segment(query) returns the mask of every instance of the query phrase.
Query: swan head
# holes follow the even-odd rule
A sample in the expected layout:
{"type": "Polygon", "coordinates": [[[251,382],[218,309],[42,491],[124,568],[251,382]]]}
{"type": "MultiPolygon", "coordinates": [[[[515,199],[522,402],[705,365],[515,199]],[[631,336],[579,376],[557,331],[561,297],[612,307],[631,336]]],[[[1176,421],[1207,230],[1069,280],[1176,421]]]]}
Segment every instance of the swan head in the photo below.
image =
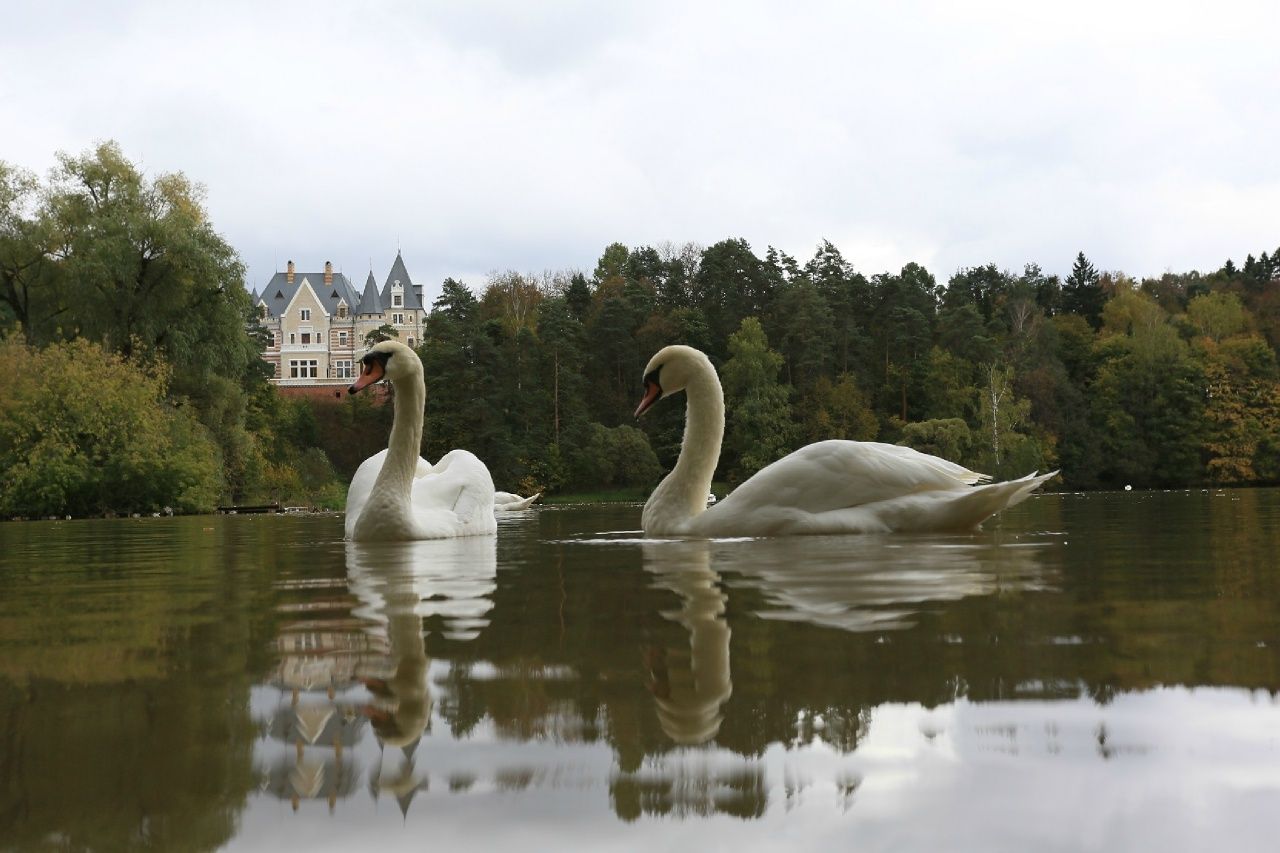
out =
{"type": "Polygon", "coordinates": [[[635,417],[639,417],[657,401],[685,389],[694,378],[709,371],[714,375],[714,368],[706,355],[697,349],[682,345],[671,345],[662,349],[652,357],[645,369],[644,376],[644,395],[635,412],[635,417]]]}
{"type": "Polygon", "coordinates": [[[354,394],[384,378],[394,383],[422,373],[421,360],[411,348],[397,341],[387,340],[378,343],[368,350],[361,360],[361,375],[348,389],[348,394],[354,394]]]}

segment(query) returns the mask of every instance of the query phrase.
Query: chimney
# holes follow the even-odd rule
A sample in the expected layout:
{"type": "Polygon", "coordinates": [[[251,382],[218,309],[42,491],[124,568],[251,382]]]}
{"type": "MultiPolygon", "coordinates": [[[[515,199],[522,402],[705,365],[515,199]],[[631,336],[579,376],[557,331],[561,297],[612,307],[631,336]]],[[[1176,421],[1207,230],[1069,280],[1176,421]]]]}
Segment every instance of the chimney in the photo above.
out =
{"type": "Polygon", "coordinates": [[[333,281],[332,263],[326,260],[324,270],[324,284],[332,287],[333,281]]]}
{"type": "Polygon", "coordinates": [[[286,282],[290,284],[294,283],[295,273],[295,266],[293,260],[288,260],[287,265],[286,282]]]}

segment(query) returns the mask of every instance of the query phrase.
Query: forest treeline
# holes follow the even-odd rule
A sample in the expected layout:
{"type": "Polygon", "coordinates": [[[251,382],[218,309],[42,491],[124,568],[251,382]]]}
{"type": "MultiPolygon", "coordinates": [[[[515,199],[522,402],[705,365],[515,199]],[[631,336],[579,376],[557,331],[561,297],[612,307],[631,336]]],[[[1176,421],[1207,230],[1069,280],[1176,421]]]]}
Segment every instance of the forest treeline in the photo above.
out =
{"type": "Polygon", "coordinates": [[[632,417],[644,364],[664,344],[683,342],[707,351],[720,372],[727,403],[727,430],[718,477],[732,485],[797,446],[831,437],[905,443],[1003,478],[1057,468],[1070,488],[1272,483],[1280,479],[1280,248],[1209,273],[1171,273],[1142,281],[1098,270],[1081,252],[1063,280],[1030,263],[1017,275],[991,264],[959,270],[944,283],[914,262],[895,273],[864,275],[826,241],[804,262],[769,247],[761,258],[740,238],[708,246],[607,247],[591,275],[494,275],[480,295],[450,279],[434,306],[421,352],[428,374],[428,450],[432,457],[455,445],[474,448],[500,480],[530,489],[582,488],[605,483],[647,485],[675,461],[683,424],[683,402],[655,406],[640,426],[655,454],[650,455],[632,417]]]}
{"type": "MultiPolygon", "coordinates": [[[[864,274],[825,241],[803,262],[771,247],[760,256],[741,238],[712,245],[607,246],[592,272],[494,274],[478,289],[449,278],[435,302],[419,352],[426,368],[428,395],[424,455],[433,459],[455,446],[470,449],[487,463],[499,488],[551,492],[651,486],[675,460],[683,424],[682,400],[655,406],[639,424],[632,417],[646,360],[666,343],[685,343],[707,351],[721,373],[729,414],[718,479],[733,484],[794,447],[829,437],[901,442],[1003,477],[1058,467],[1070,488],[1280,482],[1280,248],[1209,273],[1170,273],[1142,281],[1099,269],[1081,252],[1064,279],[1029,264],[1018,274],[990,264],[958,270],[944,282],[914,262],[895,273],[864,274]]],[[[244,265],[207,218],[201,189],[179,173],[148,178],[111,142],[78,156],[63,154],[45,180],[0,162],[0,361],[12,385],[0,401],[0,516],[207,509],[218,503],[269,500],[339,507],[354,466],[385,444],[391,409],[360,396],[330,403],[283,399],[267,380],[262,334],[243,284],[244,265]]]]}

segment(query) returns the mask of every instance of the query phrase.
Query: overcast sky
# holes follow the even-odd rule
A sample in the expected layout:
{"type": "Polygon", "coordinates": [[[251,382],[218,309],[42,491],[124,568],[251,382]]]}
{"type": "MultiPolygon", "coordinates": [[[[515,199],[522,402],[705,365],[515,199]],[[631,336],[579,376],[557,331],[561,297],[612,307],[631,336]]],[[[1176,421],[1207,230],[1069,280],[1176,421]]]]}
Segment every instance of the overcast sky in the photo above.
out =
{"type": "Polygon", "coordinates": [[[1213,267],[1280,244],[1280,2],[830,2],[418,2],[0,2],[0,159],[44,173],[59,150],[80,153],[100,140],[113,139],[151,175],[177,169],[205,185],[211,219],[248,265],[248,285],[261,285],[290,258],[309,271],[329,260],[361,284],[371,265],[381,285],[399,245],[413,278],[436,292],[445,275],[479,286],[492,270],[592,269],[605,246],[745,238],[761,256],[771,244],[805,261],[825,238],[868,275],[920,261],[943,281],[958,268],[991,262],[1016,271],[1030,260],[1063,275],[1080,249],[1100,268],[1142,275],[1213,267]]]}

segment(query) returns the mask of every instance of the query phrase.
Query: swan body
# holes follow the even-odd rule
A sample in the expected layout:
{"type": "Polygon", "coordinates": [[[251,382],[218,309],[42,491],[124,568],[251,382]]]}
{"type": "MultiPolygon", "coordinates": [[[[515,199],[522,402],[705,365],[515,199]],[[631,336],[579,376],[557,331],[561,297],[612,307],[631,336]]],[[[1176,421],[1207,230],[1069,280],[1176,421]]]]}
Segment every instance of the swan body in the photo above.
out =
{"type": "Polygon", "coordinates": [[[998,483],[954,463],[909,448],[876,442],[832,440],[813,443],[768,465],[709,508],[705,501],[718,460],[724,429],[724,398],[714,366],[702,352],[686,346],[669,346],[655,354],[644,372],[646,393],[637,410],[637,417],[660,398],[684,390],[687,397],[686,428],[677,465],[653,491],[642,513],[645,535],[715,537],[971,530],[993,514],[1024,499],[1057,472],[998,483]]]}
{"type": "Polygon", "coordinates": [[[348,390],[353,394],[384,377],[393,383],[395,390],[393,425],[387,448],[364,461],[355,473],[346,498],[345,538],[354,541],[403,541],[491,534],[496,531],[493,481],[485,465],[469,451],[451,450],[433,466],[419,456],[425,403],[425,389],[421,360],[410,348],[393,340],[376,344],[364,357],[361,377],[348,390]]]}
{"type": "Polygon", "coordinates": [[[494,497],[494,512],[504,512],[524,510],[529,507],[541,496],[540,492],[526,498],[516,494],[497,490],[494,497]]]}

